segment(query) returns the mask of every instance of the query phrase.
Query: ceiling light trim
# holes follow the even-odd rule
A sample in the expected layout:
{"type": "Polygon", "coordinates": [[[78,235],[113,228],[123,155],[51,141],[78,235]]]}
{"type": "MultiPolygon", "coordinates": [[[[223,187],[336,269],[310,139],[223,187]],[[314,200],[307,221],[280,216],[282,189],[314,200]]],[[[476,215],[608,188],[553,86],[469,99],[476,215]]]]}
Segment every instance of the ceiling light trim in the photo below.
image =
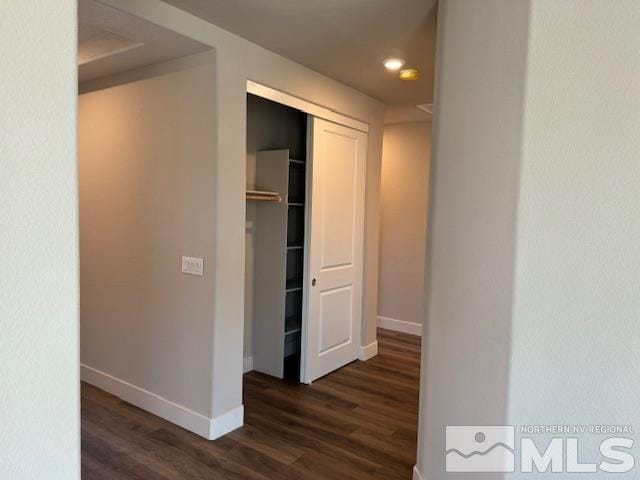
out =
{"type": "Polygon", "coordinates": [[[395,57],[391,57],[393,58],[388,58],[383,61],[383,64],[387,70],[392,71],[397,71],[401,69],[405,64],[405,60],[395,57]]]}

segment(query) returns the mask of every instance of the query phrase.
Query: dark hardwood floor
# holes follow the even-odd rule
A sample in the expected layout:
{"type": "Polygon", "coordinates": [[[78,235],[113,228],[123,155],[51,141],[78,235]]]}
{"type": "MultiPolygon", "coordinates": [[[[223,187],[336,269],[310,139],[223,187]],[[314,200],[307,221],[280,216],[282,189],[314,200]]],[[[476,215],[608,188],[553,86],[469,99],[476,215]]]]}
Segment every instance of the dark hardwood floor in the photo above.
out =
{"type": "Polygon", "coordinates": [[[82,480],[122,479],[133,480],[216,479],[304,480],[349,479],[411,479],[415,460],[418,413],[420,338],[379,329],[379,355],[367,362],[355,362],[307,386],[285,382],[254,372],[244,375],[245,426],[216,441],[208,441],[86,384],[82,384],[82,480]]]}

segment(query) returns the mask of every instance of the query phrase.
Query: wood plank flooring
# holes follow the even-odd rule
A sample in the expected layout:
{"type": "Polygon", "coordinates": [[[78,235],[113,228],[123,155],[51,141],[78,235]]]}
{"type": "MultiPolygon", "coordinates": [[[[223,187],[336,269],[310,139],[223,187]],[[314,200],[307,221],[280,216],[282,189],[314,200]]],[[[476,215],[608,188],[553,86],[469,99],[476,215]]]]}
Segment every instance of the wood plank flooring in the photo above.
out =
{"type": "Polygon", "coordinates": [[[216,441],[208,441],[87,384],[82,384],[82,480],[156,480],[197,479],[304,480],[363,479],[410,480],[415,459],[418,413],[420,338],[379,329],[379,355],[367,362],[355,362],[307,386],[285,382],[254,372],[244,375],[245,426],[216,441]]]}

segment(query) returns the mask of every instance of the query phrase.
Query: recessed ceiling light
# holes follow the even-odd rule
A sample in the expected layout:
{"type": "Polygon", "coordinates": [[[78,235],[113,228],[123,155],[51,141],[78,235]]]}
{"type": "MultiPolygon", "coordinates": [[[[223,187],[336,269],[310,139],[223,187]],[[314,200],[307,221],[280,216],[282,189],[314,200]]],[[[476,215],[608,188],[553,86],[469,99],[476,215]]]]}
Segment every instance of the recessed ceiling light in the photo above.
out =
{"type": "Polygon", "coordinates": [[[408,69],[404,69],[400,71],[399,77],[401,80],[405,80],[409,81],[418,80],[420,76],[420,74],[419,70],[410,68],[408,69]]]}
{"type": "Polygon", "coordinates": [[[404,60],[397,58],[390,58],[385,60],[384,60],[383,64],[388,70],[395,71],[399,70],[405,64],[404,60]]]}

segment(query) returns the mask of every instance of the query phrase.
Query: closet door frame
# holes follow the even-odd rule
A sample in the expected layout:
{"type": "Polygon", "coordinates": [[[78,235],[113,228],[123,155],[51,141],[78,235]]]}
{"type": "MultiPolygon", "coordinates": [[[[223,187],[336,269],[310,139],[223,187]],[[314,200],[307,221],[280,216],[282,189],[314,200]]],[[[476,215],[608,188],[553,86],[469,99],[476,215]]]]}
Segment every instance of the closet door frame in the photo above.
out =
{"type": "Polygon", "coordinates": [[[321,106],[289,94],[258,83],[251,80],[247,80],[247,92],[254,95],[285,105],[293,108],[318,118],[330,121],[334,123],[358,130],[365,133],[369,133],[369,124],[336,112],[321,106]]]}
{"type": "MultiPolygon", "coordinates": [[[[252,80],[248,80],[246,89],[248,93],[294,108],[307,114],[309,118],[314,117],[325,120],[357,130],[368,135],[369,131],[369,124],[342,114],[287,93],[267,86],[252,80]]],[[[308,291],[311,286],[307,285],[309,277],[309,267],[308,263],[310,223],[312,203],[311,199],[312,185],[311,171],[312,167],[312,140],[309,126],[311,122],[308,122],[307,133],[307,148],[306,183],[307,201],[305,207],[305,267],[303,285],[303,310],[301,330],[301,351],[300,382],[305,383],[310,383],[308,369],[306,362],[306,352],[308,323],[308,291]]],[[[362,295],[364,295],[364,247],[362,252],[362,274],[361,283],[362,295]]],[[[362,315],[361,322],[364,318],[364,305],[362,305],[362,315]]],[[[360,333],[364,326],[360,324],[360,333]]],[[[366,178],[365,181],[365,192],[366,190],[366,178]]],[[[366,209],[366,205],[362,207],[366,209]]]]}

